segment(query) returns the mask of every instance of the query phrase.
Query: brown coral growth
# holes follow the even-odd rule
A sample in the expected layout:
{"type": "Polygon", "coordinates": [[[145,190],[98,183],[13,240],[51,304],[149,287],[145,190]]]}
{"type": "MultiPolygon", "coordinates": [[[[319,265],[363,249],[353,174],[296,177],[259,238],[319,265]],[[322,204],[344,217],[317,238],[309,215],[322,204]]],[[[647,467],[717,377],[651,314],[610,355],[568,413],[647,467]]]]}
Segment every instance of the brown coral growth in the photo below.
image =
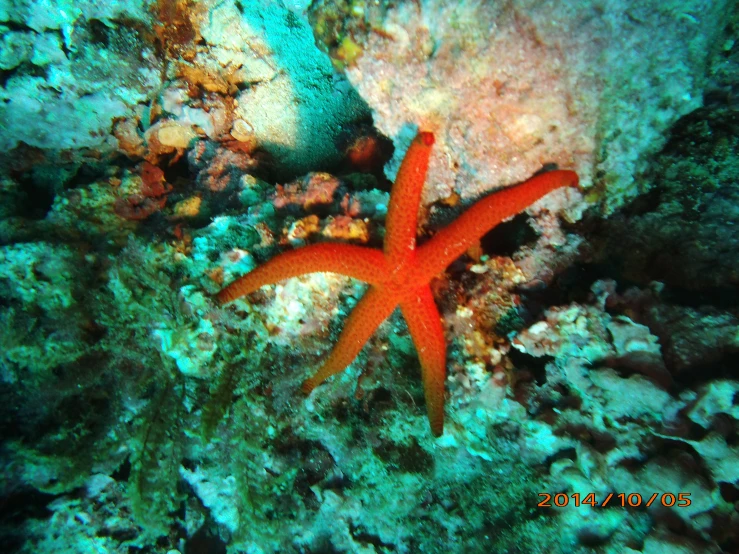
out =
{"type": "Polygon", "coordinates": [[[341,181],[329,174],[319,172],[317,173],[311,173],[299,180],[284,185],[277,185],[275,197],[273,201],[274,206],[279,209],[284,208],[290,205],[298,205],[308,210],[316,206],[332,204],[334,195],[341,181]]]}
{"type": "Polygon", "coordinates": [[[179,57],[188,60],[194,59],[196,53],[195,45],[201,37],[199,30],[193,20],[198,12],[197,3],[190,0],[158,0],[152,8],[159,23],[155,25],[154,30],[156,34],[162,51],[168,58],[175,59],[179,57]]]}
{"type": "Polygon", "coordinates": [[[164,172],[156,166],[146,161],[142,165],[140,193],[130,194],[124,198],[118,198],[114,204],[114,212],[119,216],[125,219],[137,221],[146,219],[154,213],[162,209],[166,203],[166,194],[172,191],[172,187],[165,180],[164,172]]]}

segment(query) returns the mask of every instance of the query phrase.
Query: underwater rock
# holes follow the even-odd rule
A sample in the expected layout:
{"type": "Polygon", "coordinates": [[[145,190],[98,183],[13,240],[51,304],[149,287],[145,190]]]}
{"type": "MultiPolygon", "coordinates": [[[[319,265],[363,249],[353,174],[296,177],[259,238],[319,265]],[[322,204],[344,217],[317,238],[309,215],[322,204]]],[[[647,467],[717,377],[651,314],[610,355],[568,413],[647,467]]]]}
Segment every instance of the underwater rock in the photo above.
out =
{"type": "Polygon", "coordinates": [[[144,30],[151,23],[145,1],[139,0],[120,2],[70,2],[65,0],[49,3],[41,0],[12,2],[0,11],[0,20],[6,57],[2,63],[8,73],[0,92],[0,119],[4,124],[0,139],[0,152],[7,153],[21,143],[34,147],[53,150],[91,148],[110,151],[116,147],[110,134],[115,119],[128,117],[137,103],[144,102],[158,85],[161,67],[152,47],[143,39],[144,30]]]}
{"type": "Polygon", "coordinates": [[[739,335],[737,331],[739,324],[739,315],[736,310],[723,310],[710,306],[704,306],[693,308],[676,305],[663,304],[652,307],[646,316],[650,325],[661,339],[665,360],[671,372],[684,378],[694,377],[714,366],[718,372],[722,366],[728,369],[733,365],[729,359],[739,351],[739,335]]]}
{"type": "Polygon", "coordinates": [[[369,114],[363,101],[350,85],[334,71],[328,57],[315,46],[311,30],[306,21],[277,2],[258,0],[244,3],[230,1],[215,3],[199,29],[210,49],[195,59],[194,64],[206,63],[221,72],[227,67],[241,67],[240,86],[242,90],[236,94],[233,115],[267,152],[280,161],[278,168],[280,173],[294,176],[337,163],[343,154],[336,148],[336,140],[344,126],[367,119],[369,114]]]}
{"type": "Polygon", "coordinates": [[[148,147],[156,151],[158,143],[183,146],[198,133],[217,140],[230,132],[236,140],[253,140],[280,162],[275,171],[292,176],[337,164],[345,154],[336,146],[345,126],[362,123],[370,117],[365,104],[343,77],[335,73],[327,56],[316,48],[308,23],[278,2],[202,2],[195,8],[177,0],[159,0],[150,10],[145,2],[69,3],[60,0],[56,9],[46,9],[41,1],[10,6],[0,13],[3,43],[0,65],[7,75],[0,90],[0,116],[6,129],[0,136],[0,150],[7,153],[20,144],[52,151],[92,149],[105,154],[121,150],[128,155],[141,156],[140,139],[132,125],[140,125],[154,143],[148,147]],[[161,114],[175,118],[166,129],[151,128],[161,114]],[[175,123],[186,130],[174,137],[175,123]],[[126,128],[115,122],[130,121],[126,128]]]}
{"type": "Polygon", "coordinates": [[[615,266],[624,277],[641,283],[657,280],[669,285],[695,291],[723,294],[719,289],[736,287],[739,282],[739,236],[733,227],[739,219],[739,168],[735,154],[739,146],[739,111],[725,105],[699,109],[683,118],[672,128],[670,140],[656,158],[647,176],[651,191],[598,226],[594,235],[593,260],[615,266]]]}
{"type": "Polygon", "coordinates": [[[698,394],[698,398],[687,414],[688,418],[699,425],[708,430],[712,428],[714,421],[720,414],[725,414],[734,420],[739,422],[739,405],[734,400],[739,392],[739,381],[717,380],[701,387],[698,394]]]}
{"type": "Polygon", "coordinates": [[[615,355],[606,362],[610,365],[639,372],[652,378],[667,389],[671,383],[672,379],[665,365],[657,336],[653,334],[647,326],[638,324],[625,316],[617,316],[607,324],[607,328],[611,335],[615,351],[615,355]]]}
{"type": "MultiPolygon", "coordinates": [[[[589,3],[556,6],[524,0],[502,4],[441,0],[398,3],[373,24],[382,31],[353,37],[361,46],[361,55],[350,63],[346,74],[372,109],[377,128],[401,144],[410,140],[414,133],[408,122],[436,132],[439,154],[432,162],[425,198],[427,203],[449,196],[454,190],[464,198],[476,198],[497,187],[522,181],[548,163],[577,170],[585,187],[595,183],[604,210],[609,213],[640,192],[638,176],[645,172],[649,159],[665,143],[661,136],[679,117],[701,106],[700,90],[707,78],[705,59],[712,51],[714,37],[720,36],[731,2],[693,3],[667,10],[637,2],[612,2],[599,7],[589,3]],[[643,53],[651,53],[647,64],[643,53]]],[[[401,159],[397,154],[391,176],[401,159]]]]}

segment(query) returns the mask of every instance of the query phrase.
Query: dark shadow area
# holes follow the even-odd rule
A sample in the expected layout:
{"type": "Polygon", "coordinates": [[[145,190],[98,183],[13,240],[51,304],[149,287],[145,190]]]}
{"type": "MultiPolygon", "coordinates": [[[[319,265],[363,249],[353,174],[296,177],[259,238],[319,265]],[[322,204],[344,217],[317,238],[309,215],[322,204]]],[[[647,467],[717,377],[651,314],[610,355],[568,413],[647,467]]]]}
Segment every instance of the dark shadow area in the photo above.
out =
{"type": "Polygon", "coordinates": [[[226,554],[227,550],[226,545],[218,536],[215,532],[210,531],[207,527],[207,525],[203,525],[192,537],[188,538],[185,544],[184,554],[226,554]]]}
{"type": "Polygon", "coordinates": [[[534,381],[538,386],[542,386],[547,383],[546,372],[546,365],[555,359],[551,356],[543,356],[537,357],[520,351],[512,347],[508,354],[508,356],[515,367],[519,370],[526,370],[534,377],[534,381]]]}
{"type": "Polygon", "coordinates": [[[537,234],[529,224],[530,217],[526,213],[522,213],[515,216],[510,220],[501,223],[484,235],[480,241],[483,253],[492,256],[511,256],[522,247],[529,244],[533,244],[537,238],[537,234]]]}
{"type": "Polygon", "coordinates": [[[52,512],[47,507],[49,503],[56,499],[57,495],[46,494],[31,488],[16,489],[10,492],[4,491],[0,498],[0,545],[2,545],[2,552],[10,554],[19,550],[25,542],[24,530],[23,525],[28,519],[44,520],[51,516],[52,512]]]}

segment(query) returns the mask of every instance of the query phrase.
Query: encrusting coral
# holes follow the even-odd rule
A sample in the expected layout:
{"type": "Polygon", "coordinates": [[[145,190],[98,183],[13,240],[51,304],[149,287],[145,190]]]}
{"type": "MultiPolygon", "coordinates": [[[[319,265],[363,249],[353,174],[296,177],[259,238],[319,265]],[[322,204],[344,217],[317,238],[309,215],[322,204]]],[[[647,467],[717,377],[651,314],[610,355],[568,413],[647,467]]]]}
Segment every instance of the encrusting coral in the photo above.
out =
{"type": "Polygon", "coordinates": [[[375,330],[399,304],[420,358],[428,417],[433,434],[438,437],[443,433],[444,405],[444,385],[446,374],[446,344],[439,313],[429,286],[430,280],[471,247],[488,231],[503,220],[520,212],[546,194],[560,187],[578,185],[578,176],[572,171],[558,170],[538,175],[519,185],[490,194],[471,206],[460,218],[437,233],[431,241],[416,249],[418,210],[425,181],[434,134],[420,131],[408,150],[393,186],[387,215],[384,251],[346,244],[317,244],[284,253],[239,279],[221,291],[217,296],[219,303],[228,303],[265,285],[308,273],[319,272],[341,273],[369,283],[371,287],[349,317],[333,351],[315,375],[304,382],[302,389],[307,394],[327,378],[341,371],[353,361],[375,330]]]}

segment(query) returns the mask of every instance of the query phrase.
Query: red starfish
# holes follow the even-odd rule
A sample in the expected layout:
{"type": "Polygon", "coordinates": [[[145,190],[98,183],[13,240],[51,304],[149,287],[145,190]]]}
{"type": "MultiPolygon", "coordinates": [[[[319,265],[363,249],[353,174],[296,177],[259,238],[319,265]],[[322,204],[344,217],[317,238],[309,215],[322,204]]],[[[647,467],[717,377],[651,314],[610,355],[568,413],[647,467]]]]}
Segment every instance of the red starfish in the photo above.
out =
{"type": "Polygon", "coordinates": [[[522,211],[550,191],[563,186],[577,186],[579,177],[572,171],[557,170],[538,175],[521,184],[494,192],[475,203],[458,219],[440,231],[423,246],[416,248],[416,236],[418,211],[434,137],[432,133],[422,131],[413,141],[400,167],[391,193],[386,222],[384,251],[349,244],[321,243],[282,253],[224,288],[216,297],[223,304],[250,293],[265,285],[312,272],[330,272],[343,274],[365,282],[371,285],[348,318],[336,345],[326,361],[314,376],[304,382],[302,390],[307,394],[327,378],[343,370],[351,363],[380,324],[399,306],[405,319],[420,359],[428,417],[433,435],[440,436],[443,431],[444,407],[444,386],[446,371],[446,344],[440,316],[429,286],[430,280],[466,251],[487,232],[503,220],[522,211]]]}

